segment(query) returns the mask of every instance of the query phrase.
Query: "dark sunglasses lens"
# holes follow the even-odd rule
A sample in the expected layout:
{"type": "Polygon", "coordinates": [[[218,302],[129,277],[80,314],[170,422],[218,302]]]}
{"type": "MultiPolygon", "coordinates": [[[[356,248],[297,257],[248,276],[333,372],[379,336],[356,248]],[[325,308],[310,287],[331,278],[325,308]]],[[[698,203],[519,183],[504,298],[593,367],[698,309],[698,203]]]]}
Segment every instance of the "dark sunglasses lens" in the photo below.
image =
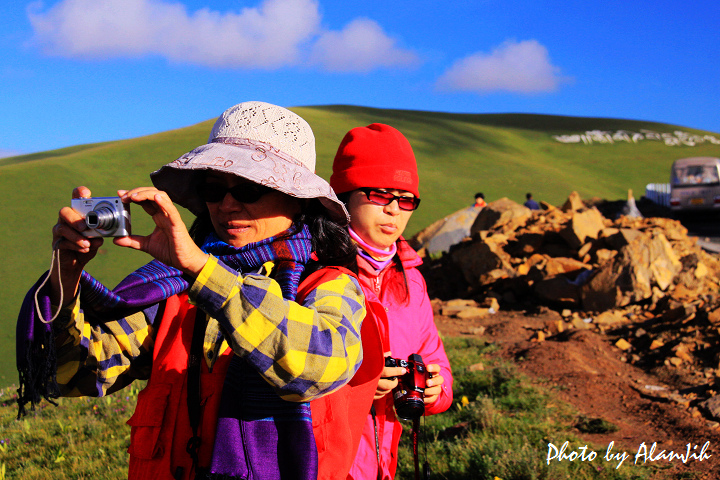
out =
{"type": "Polygon", "coordinates": [[[227,192],[227,188],[219,184],[204,183],[198,185],[197,191],[199,196],[205,202],[211,203],[215,203],[221,201],[225,196],[227,192]]]}
{"type": "Polygon", "coordinates": [[[237,185],[229,190],[234,199],[242,203],[255,203],[265,194],[270,190],[270,188],[255,184],[245,184],[241,185],[237,185]]]}
{"type": "Polygon", "coordinates": [[[383,206],[387,205],[393,201],[394,195],[388,193],[372,190],[367,192],[367,196],[370,201],[379,205],[383,205],[383,206]]]}
{"type": "Polygon", "coordinates": [[[392,201],[397,200],[398,202],[398,207],[402,210],[411,211],[416,209],[421,201],[415,197],[397,196],[390,193],[374,190],[369,190],[364,192],[366,193],[368,200],[376,204],[384,206],[389,205],[392,201]]]}
{"type": "Polygon", "coordinates": [[[222,201],[228,192],[232,195],[235,200],[239,202],[248,204],[257,202],[263,195],[271,190],[267,187],[250,183],[238,185],[228,189],[226,186],[216,183],[205,183],[199,185],[197,190],[198,194],[204,202],[215,203],[222,201]]]}
{"type": "Polygon", "coordinates": [[[403,210],[410,211],[415,210],[419,204],[419,200],[415,197],[398,197],[398,204],[399,208],[403,210]]]}

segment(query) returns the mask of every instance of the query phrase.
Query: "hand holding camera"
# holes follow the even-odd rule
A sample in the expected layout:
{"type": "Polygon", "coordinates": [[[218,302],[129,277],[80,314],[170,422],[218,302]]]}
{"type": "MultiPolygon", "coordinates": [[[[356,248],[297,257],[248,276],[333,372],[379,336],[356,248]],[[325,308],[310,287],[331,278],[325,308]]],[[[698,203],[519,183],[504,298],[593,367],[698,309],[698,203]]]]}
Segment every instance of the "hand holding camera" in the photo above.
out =
{"type": "MultiPolygon", "coordinates": [[[[57,223],[52,227],[52,242],[53,250],[62,251],[62,255],[58,255],[58,264],[53,262],[51,279],[52,283],[52,298],[54,303],[59,304],[61,299],[64,299],[63,306],[71,301],[77,289],[81,273],[89,261],[93,259],[103,242],[103,237],[87,237],[82,233],[88,228],[84,216],[73,208],[67,206],[60,210],[57,223]]],[[[91,192],[87,187],[81,186],[74,189],[72,193],[72,200],[91,197],[91,192]]]]}
{"type": "MultiPolygon", "coordinates": [[[[422,400],[424,405],[434,404],[441,392],[444,379],[440,374],[441,369],[439,364],[432,364],[424,365],[421,356],[417,354],[411,355],[408,360],[397,359],[390,356],[392,352],[385,352],[385,366],[382,376],[379,382],[374,399],[377,400],[390,393],[409,391],[407,386],[417,384],[415,397],[417,398],[422,382],[421,378],[424,377],[424,386],[422,394],[422,400]],[[418,366],[418,358],[420,365],[424,366],[425,374],[418,372],[416,368],[410,377],[410,365],[418,366]],[[400,383],[404,381],[405,387],[400,383]]],[[[401,399],[403,394],[399,393],[401,399]]]]}
{"type": "Polygon", "coordinates": [[[89,189],[81,185],[73,190],[71,205],[60,210],[58,221],[53,228],[53,249],[62,251],[59,260],[60,270],[54,265],[52,274],[53,296],[62,297],[54,292],[65,292],[65,305],[73,298],[83,269],[95,256],[103,241],[103,237],[113,237],[116,245],[143,251],[163,262],[189,273],[198,274],[207,260],[207,256],[193,242],[179,213],[167,194],[151,187],[142,187],[128,191],[120,190],[117,197],[92,197],[89,189]],[[148,236],[131,235],[129,203],[139,204],[153,219],[156,225],[155,230],[148,236]]]}
{"type": "Polygon", "coordinates": [[[202,251],[193,241],[179,212],[166,192],[161,191],[154,187],[140,187],[129,191],[119,191],[122,201],[126,203],[136,203],[150,216],[155,224],[154,230],[147,236],[133,235],[113,239],[116,245],[135,249],[148,253],[156,259],[166,264],[174,267],[192,276],[197,276],[204,266],[209,256],[202,251]]]}
{"type": "Polygon", "coordinates": [[[418,418],[422,416],[424,412],[425,404],[424,400],[426,383],[428,376],[427,368],[423,362],[422,357],[418,354],[410,354],[407,360],[388,357],[385,358],[385,367],[405,367],[406,373],[399,377],[397,386],[393,390],[393,397],[396,414],[400,418],[409,420],[418,418]]]}

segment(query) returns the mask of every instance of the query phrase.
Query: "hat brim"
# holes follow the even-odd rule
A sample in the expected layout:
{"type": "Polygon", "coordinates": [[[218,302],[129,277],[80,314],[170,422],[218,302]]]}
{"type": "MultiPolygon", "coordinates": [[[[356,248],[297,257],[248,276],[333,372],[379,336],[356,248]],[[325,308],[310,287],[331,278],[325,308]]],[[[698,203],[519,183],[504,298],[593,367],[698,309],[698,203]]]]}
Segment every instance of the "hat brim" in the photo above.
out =
{"type": "Polygon", "coordinates": [[[233,139],[232,143],[215,142],[200,146],[154,172],[150,176],[155,187],[166,192],[174,202],[186,208],[197,216],[206,210],[206,206],[197,193],[197,186],[200,176],[196,173],[207,170],[230,173],[271,188],[296,198],[307,199],[317,198],[328,212],[331,219],[342,225],[348,224],[350,219],[344,204],[340,202],[328,182],[309,170],[298,161],[265,143],[244,139],[233,139]]]}

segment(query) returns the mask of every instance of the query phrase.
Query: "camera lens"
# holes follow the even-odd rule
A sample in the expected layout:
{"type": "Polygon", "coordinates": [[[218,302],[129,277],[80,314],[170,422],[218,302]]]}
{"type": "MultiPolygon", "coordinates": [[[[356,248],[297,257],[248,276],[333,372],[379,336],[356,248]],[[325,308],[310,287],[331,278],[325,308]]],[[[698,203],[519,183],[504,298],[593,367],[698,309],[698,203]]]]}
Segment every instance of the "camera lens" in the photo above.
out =
{"type": "Polygon", "coordinates": [[[396,415],[402,419],[409,420],[422,417],[424,410],[424,402],[417,392],[413,392],[400,400],[395,402],[396,415]]]}
{"type": "Polygon", "coordinates": [[[111,231],[115,229],[118,223],[117,212],[111,208],[104,206],[98,206],[95,210],[91,211],[86,214],[86,223],[88,227],[98,230],[111,231]]]}

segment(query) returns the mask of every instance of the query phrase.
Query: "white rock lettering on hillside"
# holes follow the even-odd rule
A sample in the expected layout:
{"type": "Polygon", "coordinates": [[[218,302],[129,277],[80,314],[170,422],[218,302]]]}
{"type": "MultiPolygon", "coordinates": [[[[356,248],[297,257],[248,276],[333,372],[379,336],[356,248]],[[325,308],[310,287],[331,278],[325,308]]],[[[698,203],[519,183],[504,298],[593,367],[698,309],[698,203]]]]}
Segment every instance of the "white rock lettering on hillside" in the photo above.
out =
{"type": "Polygon", "coordinates": [[[612,144],[622,142],[632,143],[635,144],[644,141],[659,141],[668,146],[694,146],[708,142],[716,145],[720,145],[720,139],[713,135],[699,135],[677,130],[671,133],[660,133],[649,130],[641,129],[640,132],[635,132],[623,130],[612,131],[596,130],[592,130],[579,134],[554,135],[553,138],[558,142],[567,144],[582,143],[587,145],[594,144],[612,144]]]}

